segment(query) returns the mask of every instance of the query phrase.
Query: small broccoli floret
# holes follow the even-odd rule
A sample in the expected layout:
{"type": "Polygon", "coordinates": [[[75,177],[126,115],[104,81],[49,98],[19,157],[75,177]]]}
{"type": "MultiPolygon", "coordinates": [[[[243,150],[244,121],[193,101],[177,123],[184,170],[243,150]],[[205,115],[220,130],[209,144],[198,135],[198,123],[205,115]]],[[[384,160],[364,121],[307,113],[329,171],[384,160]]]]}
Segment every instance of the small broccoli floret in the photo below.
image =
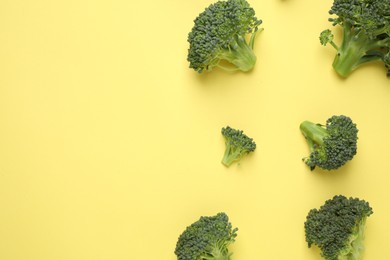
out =
{"type": "Polygon", "coordinates": [[[242,130],[237,130],[227,126],[226,128],[222,128],[222,134],[225,139],[225,152],[221,163],[228,167],[235,161],[240,161],[242,157],[249,153],[254,151],[256,149],[256,145],[253,139],[244,134],[242,130]]]}
{"type": "Polygon", "coordinates": [[[330,36],[331,34],[329,30],[322,31],[320,38],[321,44],[325,45],[330,42],[337,52],[333,63],[333,67],[337,73],[343,77],[347,77],[353,71],[363,64],[373,61],[383,61],[388,69],[388,63],[385,62],[386,56],[390,50],[390,0],[334,0],[333,5],[328,13],[336,16],[328,19],[334,25],[339,25],[342,29],[342,38],[341,45],[337,46],[333,41],[333,37],[326,39],[326,35],[330,36]]]}
{"type": "Polygon", "coordinates": [[[359,260],[363,251],[364,232],[366,220],[373,212],[368,202],[354,198],[347,198],[341,195],[338,195],[327,201],[319,209],[313,209],[309,211],[304,224],[306,239],[309,249],[313,244],[320,248],[322,257],[327,260],[359,260]]]}
{"type": "Polygon", "coordinates": [[[302,122],[299,128],[306,139],[310,149],[310,156],[303,159],[304,162],[313,170],[317,166],[323,169],[330,170],[337,169],[353,158],[357,151],[357,136],[358,130],[356,126],[349,117],[341,115],[342,116],[333,116],[326,121],[326,125],[317,124],[307,121],[302,122]]]}
{"type": "Polygon", "coordinates": [[[179,237],[176,246],[175,253],[179,260],[230,260],[231,254],[228,249],[228,246],[234,242],[237,235],[237,228],[233,228],[226,213],[218,213],[217,215],[208,217],[202,216],[199,220],[188,226],[184,232],[179,237]]]}
{"type": "Polygon", "coordinates": [[[333,42],[334,36],[330,29],[328,29],[321,32],[320,37],[320,41],[322,45],[326,46],[328,43],[332,45],[333,47],[337,49],[337,45],[333,42]]]}
{"type": "Polygon", "coordinates": [[[210,71],[215,67],[219,67],[225,70],[232,71],[236,70],[247,71],[251,70],[255,66],[256,58],[253,49],[256,34],[260,31],[258,27],[263,22],[255,17],[255,12],[246,0],[229,0],[225,1],[219,1],[207,7],[194,21],[194,26],[188,36],[188,41],[190,45],[187,59],[190,63],[190,68],[192,68],[200,73],[205,70],[210,71]],[[233,66],[227,67],[221,64],[222,60],[226,61],[233,66]],[[246,39],[246,35],[251,35],[249,42],[246,39]]]}

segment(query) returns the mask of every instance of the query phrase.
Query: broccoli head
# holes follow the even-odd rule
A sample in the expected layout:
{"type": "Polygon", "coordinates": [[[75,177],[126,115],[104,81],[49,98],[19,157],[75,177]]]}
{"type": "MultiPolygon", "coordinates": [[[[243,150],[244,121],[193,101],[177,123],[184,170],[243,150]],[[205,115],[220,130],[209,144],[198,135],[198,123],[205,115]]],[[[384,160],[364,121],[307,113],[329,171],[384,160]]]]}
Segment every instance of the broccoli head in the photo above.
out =
{"type": "Polygon", "coordinates": [[[389,64],[386,60],[390,54],[390,0],[334,0],[333,5],[329,12],[330,14],[336,16],[328,19],[334,26],[339,25],[342,29],[342,36],[341,45],[337,46],[333,41],[333,36],[330,30],[323,31],[320,36],[320,40],[323,45],[330,43],[337,51],[333,64],[333,67],[337,73],[343,77],[347,77],[352,72],[363,64],[373,61],[380,61],[384,62],[388,70],[388,76],[390,72],[389,64]]]}
{"type": "Polygon", "coordinates": [[[254,42],[256,34],[260,31],[258,27],[263,22],[256,18],[254,9],[252,9],[246,0],[229,0],[225,1],[219,1],[207,7],[194,21],[194,26],[188,36],[188,41],[190,45],[187,59],[190,63],[190,68],[192,68],[200,73],[204,71],[211,71],[215,66],[230,71],[238,70],[245,71],[251,70],[254,66],[256,61],[256,57],[253,51],[254,42]],[[221,64],[222,59],[233,65],[229,67],[221,64]],[[251,34],[249,42],[248,43],[245,36],[251,34]]]}
{"type": "Polygon", "coordinates": [[[188,226],[184,232],[179,237],[176,246],[175,253],[179,260],[230,260],[231,253],[229,253],[228,246],[234,242],[237,235],[237,228],[233,228],[226,213],[218,213],[217,215],[208,217],[202,216],[199,220],[188,226]]]}
{"type": "Polygon", "coordinates": [[[357,136],[358,130],[356,126],[350,118],[346,116],[341,115],[339,116],[333,116],[326,121],[326,125],[316,124],[309,121],[302,122],[299,128],[306,139],[310,149],[310,156],[305,158],[302,160],[313,170],[317,166],[323,169],[330,170],[337,169],[353,158],[357,151],[357,142],[358,138],[357,136]]]}
{"type": "Polygon", "coordinates": [[[227,126],[226,128],[222,128],[221,132],[225,139],[225,152],[221,163],[228,167],[235,161],[240,161],[242,157],[249,153],[254,151],[256,148],[256,144],[253,139],[244,134],[242,130],[237,130],[227,126]]]}
{"type": "Polygon", "coordinates": [[[313,209],[309,211],[304,224],[306,239],[309,249],[313,244],[320,248],[322,257],[327,260],[356,260],[360,259],[363,249],[364,231],[367,217],[373,213],[372,209],[366,201],[355,198],[347,198],[341,195],[338,195],[327,201],[318,209],[313,209]]]}

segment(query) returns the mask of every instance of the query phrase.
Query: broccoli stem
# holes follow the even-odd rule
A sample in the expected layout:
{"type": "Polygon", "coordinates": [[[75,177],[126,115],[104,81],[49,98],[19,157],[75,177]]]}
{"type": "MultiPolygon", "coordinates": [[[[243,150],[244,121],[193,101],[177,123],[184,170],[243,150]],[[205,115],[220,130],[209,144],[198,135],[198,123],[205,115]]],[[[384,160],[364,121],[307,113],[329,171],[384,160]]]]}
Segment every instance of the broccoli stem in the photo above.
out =
{"type": "MultiPolygon", "coordinates": [[[[201,257],[202,260],[230,260],[231,253],[229,253],[225,250],[224,250],[218,245],[214,247],[213,246],[212,252],[211,250],[210,255],[201,257]]],[[[225,247],[228,245],[224,245],[225,247]]]]}
{"type": "Polygon", "coordinates": [[[338,51],[339,49],[339,47],[333,42],[335,41],[330,41],[329,44],[331,44],[332,47],[338,51]]]}
{"type": "Polygon", "coordinates": [[[219,256],[215,256],[205,257],[201,259],[203,260],[230,260],[230,255],[220,255],[219,256]]]}
{"type": "MultiPolygon", "coordinates": [[[[253,46],[254,37],[253,34],[249,45],[246,41],[244,37],[240,36],[236,36],[234,41],[229,45],[229,48],[223,49],[222,48],[219,54],[218,57],[221,60],[225,60],[231,63],[237,67],[235,70],[250,71],[254,66],[256,62],[256,57],[251,46],[253,46]]],[[[232,69],[227,68],[221,65],[216,65],[222,69],[232,71],[232,69]]]]}
{"type": "Polygon", "coordinates": [[[356,33],[351,29],[351,25],[345,23],[343,30],[343,37],[341,46],[340,46],[333,62],[333,67],[338,74],[343,77],[346,77],[353,71],[362,64],[368,62],[381,59],[381,56],[375,55],[366,55],[368,51],[373,50],[380,47],[375,40],[370,40],[366,34],[362,32],[356,33]]]}
{"type": "Polygon", "coordinates": [[[300,129],[302,133],[306,139],[312,153],[313,149],[314,151],[315,145],[322,145],[323,143],[323,139],[329,135],[326,129],[322,126],[309,121],[305,121],[301,123],[300,128],[300,129]]]}
{"type": "Polygon", "coordinates": [[[222,160],[222,164],[226,166],[227,167],[229,167],[232,163],[240,158],[240,152],[242,152],[238,149],[233,149],[233,148],[227,141],[225,152],[222,160]]]}
{"type": "Polygon", "coordinates": [[[256,30],[252,33],[249,43],[249,45],[252,50],[254,49],[254,42],[257,34],[265,29],[263,28],[261,28],[256,30]]]}
{"type": "Polygon", "coordinates": [[[355,229],[353,234],[350,236],[349,240],[349,244],[344,251],[345,251],[344,255],[343,252],[342,252],[338,259],[341,260],[357,260],[361,259],[362,252],[364,251],[364,234],[365,228],[366,218],[363,218],[355,229]]]}

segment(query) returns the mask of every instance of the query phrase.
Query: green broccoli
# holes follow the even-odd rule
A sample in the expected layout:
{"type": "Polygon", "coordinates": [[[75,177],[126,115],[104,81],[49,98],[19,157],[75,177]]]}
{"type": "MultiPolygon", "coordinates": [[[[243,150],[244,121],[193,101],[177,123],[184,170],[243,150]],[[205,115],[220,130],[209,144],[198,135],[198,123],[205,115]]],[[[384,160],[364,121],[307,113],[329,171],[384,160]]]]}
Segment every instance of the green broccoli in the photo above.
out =
{"type": "Polygon", "coordinates": [[[334,0],[333,5],[328,13],[337,17],[328,19],[334,25],[340,25],[342,29],[342,41],[339,47],[333,41],[333,36],[330,30],[323,31],[320,36],[320,40],[322,45],[329,43],[338,51],[333,63],[333,67],[337,73],[343,77],[347,77],[352,72],[363,64],[373,61],[383,61],[388,70],[387,75],[390,76],[390,65],[389,61],[390,45],[390,0],[334,0]]]}
{"type": "Polygon", "coordinates": [[[387,76],[390,77],[390,51],[384,56],[383,60],[387,69],[388,69],[387,76]]]}
{"type": "Polygon", "coordinates": [[[299,128],[306,139],[310,149],[310,156],[303,159],[304,162],[313,170],[317,166],[323,169],[330,170],[337,169],[353,158],[357,151],[357,136],[358,130],[356,126],[349,117],[341,115],[342,116],[333,116],[326,121],[326,125],[317,124],[307,121],[302,122],[299,128]]]}
{"type": "Polygon", "coordinates": [[[364,235],[364,231],[367,217],[373,213],[372,209],[366,201],[355,198],[347,198],[341,195],[338,195],[327,201],[319,210],[315,209],[310,210],[307,216],[304,224],[306,239],[309,249],[313,244],[320,248],[322,257],[327,260],[356,260],[360,259],[363,249],[364,235]]]}
{"type": "Polygon", "coordinates": [[[262,30],[258,28],[262,21],[256,18],[254,9],[252,9],[246,0],[228,0],[226,1],[219,1],[207,7],[194,21],[194,26],[188,36],[188,41],[190,45],[187,59],[190,63],[190,67],[201,74],[204,70],[209,71],[216,67],[229,71],[239,70],[244,71],[250,71],[255,65],[256,59],[253,49],[256,33],[262,30]],[[226,61],[232,66],[228,67],[221,64],[222,59],[226,61]],[[245,36],[252,34],[248,43],[245,36]]]}
{"type": "Polygon", "coordinates": [[[226,213],[218,213],[217,215],[208,217],[202,216],[199,220],[188,226],[184,232],[179,237],[176,246],[175,253],[179,260],[230,260],[231,254],[228,249],[228,246],[234,242],[237,235],[237,228],[233,228],[226,213]]]}
{"type": "Polygon", "coordinates": [[[256,148],[256,144],[253,139],[244,134],[242,130],[237,130],[227,126],[226,128],[222,128],[221,132],[225,139],[225,150],[222,162],[225,166],[229,167],[233,162],[238,161],[247,154],[254,151],[256,148]]]}

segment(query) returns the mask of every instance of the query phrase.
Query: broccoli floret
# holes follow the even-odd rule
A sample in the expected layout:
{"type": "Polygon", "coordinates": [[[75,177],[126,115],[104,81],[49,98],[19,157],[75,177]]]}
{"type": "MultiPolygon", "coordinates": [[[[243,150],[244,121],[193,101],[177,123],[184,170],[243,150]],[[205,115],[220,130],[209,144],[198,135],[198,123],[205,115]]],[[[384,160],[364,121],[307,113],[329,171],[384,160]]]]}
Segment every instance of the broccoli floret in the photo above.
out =
{"type": "Polygon", "coordinates": [[[326,121],[326,126],[308,121],[301,122],[300,129],[306,139],[310,149],[310,156],[305,158],[302,160],[313,170],[317,166],[323,169],[330,170],[337,169],[353,158],[357,151],[358,130],[356,126],[350,118],[342,115],[338,116],[333,116],[326,121]]]}
{"type": "Polygon", "coordinates": [[[250,6],[246,0],[229,0],[225,1],[219,1],[207,7],[194,21],[194,26],[188,36],[188,41],[190,45],[187,59],[190,63],[190,68],[192,68],[200,73],[205,70],[210,71],[215,67],[219,67],[225,70],[232,71],[236,70],[249,71],[255,66],[256,58],[253,49],[256,33],[262,30],[257,27],[263,22],[255,17],[255,11],[250,6]],[[222,59],[232,64],[229,68],[221,64],[222,59]],[[246,39],[246,35],[252,34],[248,43],[246,39]]]}
{"type": "Polygon", "coordinates": [[[333,42],[334,36],[330,29],[328,29],[321,32],[320,37],[320,41],[322,45],[326,46],[326,44],[330,44],[336,49],[338,48],[336,44],[333,42]]]}
{"type": "Polygon", "coordinates": [[[179,260],[230,260],[231,254],[228,249],[228,246],[234,242],[237,235],[237,228],[233,228],[226,213],[218,213],[217,215],[208,217],[203,216],[197,221],[190,225],[186,229],[179,237],[176,246],[175,253],[179,260]]]}
{"type": "Polygon", "coordinates": [[[342,29],[342,38],[341,45],[337,46],[333,41],[333,36],[330,30],[326,30],[321,33],[320,38],[321,44],[325,45],[329,42],[337,51],[333,64],[333,67],[338,74],[343,77],[347,77],[352,72],[363,64],[373,61],[383,61],[388,69],[388,75],[390,75],[389,63],[385,61],[390,54],[390,0],[335,0],[329,12],[332,15],[336,15],[328,20],[334,25],[339,25],[342,29]]]}
{"type": "Polygon", "coordinates": [[[240,161],[242,157],[249,153],[254,151],[256,148],[256,144],[253,139],[244,134],[242,130],[237,130],[227,126],[226,128],[222,128],[221,132],[225,139],[225,152],[221,163],[228,167],[235,161],[240,161]]]}
{"type": "Polygon", "coordinates": [[[319,209],[314,209],[310,210],[304,224],[306,239],[309,249],[313,244],[320,248],[322,257],[327,260],[356,260],[360,259],[363,249],[364,231],[367,217],[373,213],[372,209],[366,201],[355,198],[347,198],[341,195],[338,195],[327,201],[319,209]]]}

